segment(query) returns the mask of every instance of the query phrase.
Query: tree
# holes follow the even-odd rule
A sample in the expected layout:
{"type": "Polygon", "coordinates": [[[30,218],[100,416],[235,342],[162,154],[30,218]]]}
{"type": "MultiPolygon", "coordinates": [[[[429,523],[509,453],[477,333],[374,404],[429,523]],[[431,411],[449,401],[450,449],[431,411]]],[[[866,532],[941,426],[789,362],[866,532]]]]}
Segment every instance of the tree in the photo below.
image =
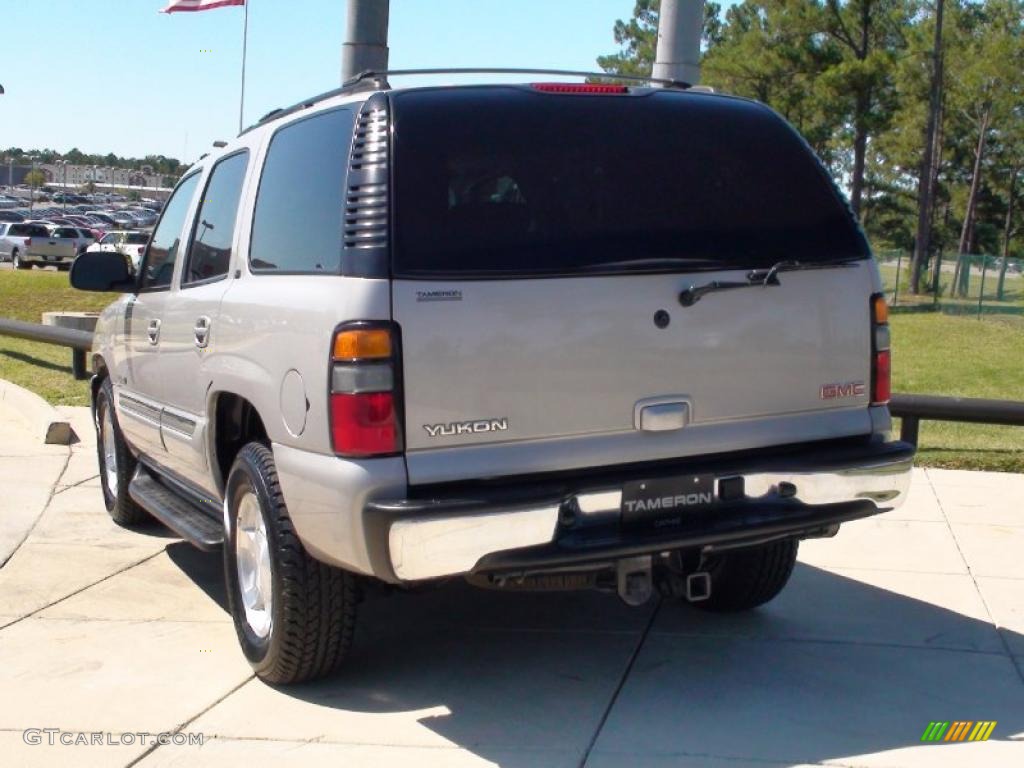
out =
{"type": "Polygon", "coordinates": [[[830,102],[844,114],[852,145],[852,161],[849,165],[850,189],[850,205],[857,218],[861,216],[867,153],[869,139],[888,129],[897,104],[894,83],[895,64],[900,51],[907,46],[903,31],[909,20],[908,3],[904,0],[826,0],[825,29],[836,44],[841,54],[841,62],[824,73],[832,90],[830,102]]]}
{"type": "Polygon", "coordinates": [[[1020,104],[1024,94],[1024,38],[1024,7],[1019,0],[990,0],[983,7],[976,9],[976,13],[962,15],[966,42],[960,55],[950,61],[951,101],[958,117],[974,140],[970,158],[971,167],[958,247],[958,256],[954,279],[954,290],[961,295],[966,294],[967,269],[964,256],[974,251],[976,245],[977,215],[990,139],[998,132],[1007,130],[1020,116],[1020,104]]]}
{"type": "Polygon", "coordinates": [[[821,75],[840,61],[836,49],[822,32],[823,20],[821,9],[812,3],[789,0],[747,0],[727,10],[717,44],[709,49],[702,62],[704,82],[718,90],[755,99],[773,107],[797,128],[827,165],[837,171],[832,141],[840,126],[835,110],[828,108],[821,75]]]}
{"type": "MultiPolygon", "coordinates": [[[[918,181],[917,220],[914,249],[911,264],[911,293],[920,294],[920,281],[924,266],[928,259],[930,247],[934,196],[938,166],[941,160],[941,145],[939,130],[943,85],[942,31],[945,0],[936,0],[930,72],[929,103],[924,143],[918,181]]],[[[941,267],[938,255],[934,274],[937,280],[941,267]]]]}
{"type": "Polygon", "coordinates": [[[46,182],[46,177],[44,173],[37,169],[33,169],[26,175],[24,180],[27,185],[34,190],[39,187],[44,185],[46,182]]]}

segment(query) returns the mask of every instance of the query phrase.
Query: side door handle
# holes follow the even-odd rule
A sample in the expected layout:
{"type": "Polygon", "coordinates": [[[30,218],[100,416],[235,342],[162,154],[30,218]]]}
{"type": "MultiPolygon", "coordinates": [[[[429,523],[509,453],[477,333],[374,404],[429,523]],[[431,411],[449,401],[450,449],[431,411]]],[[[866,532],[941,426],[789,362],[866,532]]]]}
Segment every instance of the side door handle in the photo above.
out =
{"type": "Polygon", "coordinates": [[[147,332],[150,344],[155,345],[158,343],[161,323],[159,319],[151,319],[149,322],[147,332]]]}
{"type": "Polygon", "coordinates": [[[208,344],[211,321],[208,316],[201,316],[196,321],[194,328],[194,335],[195,343],[198,348],[206,348],[208,344]]]}

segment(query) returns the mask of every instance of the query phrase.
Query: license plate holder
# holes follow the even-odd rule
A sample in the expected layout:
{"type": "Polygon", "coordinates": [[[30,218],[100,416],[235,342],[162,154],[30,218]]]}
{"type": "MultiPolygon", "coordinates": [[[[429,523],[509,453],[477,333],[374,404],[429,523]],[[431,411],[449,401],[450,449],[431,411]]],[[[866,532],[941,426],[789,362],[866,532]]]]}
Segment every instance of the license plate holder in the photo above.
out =
{"type": "Polygon", "coordinates": [[[694,474],[663,478],[628,482],[623,485],[621,505],[621,518],[623,526],[634,527],[666,528],[681,525],[686,517],[709,510],[716,505],[714,474],[694,474]]]}

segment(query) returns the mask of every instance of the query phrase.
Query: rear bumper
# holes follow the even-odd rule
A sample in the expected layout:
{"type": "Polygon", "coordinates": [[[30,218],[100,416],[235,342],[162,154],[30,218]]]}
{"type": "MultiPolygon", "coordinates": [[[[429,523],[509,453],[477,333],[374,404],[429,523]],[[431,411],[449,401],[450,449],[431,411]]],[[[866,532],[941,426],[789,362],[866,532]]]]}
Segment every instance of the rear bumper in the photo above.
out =
{"type": "Polygon", "coordinates": [[[22,256],[23,263],[29,263],[46,265],[69,264],[74,261],[75,255],[66,256],[62,255],[46,255],[35,253],[27,253],[22,256]]]}
{"type": "Polygon", "coordinates": [[[824,443],[749,454],[605,470],[601,474],[583,473],[568,477],[423,490],[414,498],[374,500],[367,504],[364,515],[377,539],[377,571],[383,564],[389,572],[380,576],[392,581],[414,581],[467,573],[518,572],[605,563],[624,557],[680,549],[746,546],[780,538],[812,536],[837,524],[893,509],[903,502],[909,487],[914,450],[910,444],[875,439],[824,443]],[[653,480],[697,473],[714,475],[716,505],[702,512],[665,517],[641,529],[622,525],[620,510],[623,483],[632,480],[653,480]],[[742,478],[742,493],[729,501],[720,500],[723,479],[735,488],[735,478],[742,478]]]}

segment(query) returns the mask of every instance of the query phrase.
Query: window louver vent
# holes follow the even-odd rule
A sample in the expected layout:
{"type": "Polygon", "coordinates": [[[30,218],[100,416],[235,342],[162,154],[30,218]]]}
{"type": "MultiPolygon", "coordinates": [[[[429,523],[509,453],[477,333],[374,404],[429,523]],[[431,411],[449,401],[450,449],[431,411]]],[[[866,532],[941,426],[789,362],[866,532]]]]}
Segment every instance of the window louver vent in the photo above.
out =
{"type": "Polygon", "coordinates": [[[386,247],[388,238],[388,159],[389,150],[387,109],[382,105],[366,103],[361,111],[355,128],[351,153],[344,225],[344,248],[366,249],[386,247]]]}

